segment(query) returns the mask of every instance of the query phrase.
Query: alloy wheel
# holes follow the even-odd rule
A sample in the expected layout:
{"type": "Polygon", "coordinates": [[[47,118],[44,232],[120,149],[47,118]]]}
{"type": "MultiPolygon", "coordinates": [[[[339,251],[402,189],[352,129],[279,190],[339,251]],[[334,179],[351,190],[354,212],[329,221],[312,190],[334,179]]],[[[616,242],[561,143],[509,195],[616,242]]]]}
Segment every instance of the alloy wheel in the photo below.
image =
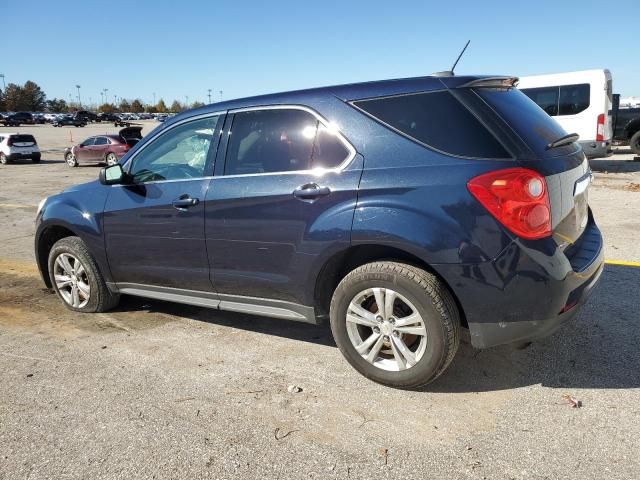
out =
{"type": "Polygon", "coordinates": [[[68,253],[61,253],[56,259],[54,263],[54,277],[57,289],[64,301],[69,305],[75,308],[82,308],[87,305],[90,298],[91,291],[88,276],[84,266],[76,257],[68,253]]]}
{"type": "Polygon", "coordinates": [[[389,371],[400,371],[410,368],[419,362],[424,354],[427,344],[427,334],[425,322],[415,306],[405,297],[392,289],[384,288],[370,288],[359,293],[353,298],[348,307],[346,318],[347,333],[354,348],[364,359],[376,367],[389,371]]]}

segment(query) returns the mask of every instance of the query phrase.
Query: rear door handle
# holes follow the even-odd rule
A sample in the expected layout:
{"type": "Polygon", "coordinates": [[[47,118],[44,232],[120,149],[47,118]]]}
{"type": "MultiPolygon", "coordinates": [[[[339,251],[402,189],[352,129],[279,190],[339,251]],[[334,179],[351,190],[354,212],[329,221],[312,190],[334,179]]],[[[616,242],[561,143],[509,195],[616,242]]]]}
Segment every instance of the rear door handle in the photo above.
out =
{"type": "Polygon", "coordinates": [[[173,207],[177,209],[185,209],[196,205],[199,203],[199,199],[190,197],[188,194],[185,194],[176,199],[172,202],[173,207]]]}
{"type": "Polygon", "coordinates": [[[293,195],[298,198],[304,200],[313,200],[323,196],[329,195],[332,191],[328,187],[324,186],[320,186],[314,183],[306,184],[299,187],[294,190],[293,195]]]}

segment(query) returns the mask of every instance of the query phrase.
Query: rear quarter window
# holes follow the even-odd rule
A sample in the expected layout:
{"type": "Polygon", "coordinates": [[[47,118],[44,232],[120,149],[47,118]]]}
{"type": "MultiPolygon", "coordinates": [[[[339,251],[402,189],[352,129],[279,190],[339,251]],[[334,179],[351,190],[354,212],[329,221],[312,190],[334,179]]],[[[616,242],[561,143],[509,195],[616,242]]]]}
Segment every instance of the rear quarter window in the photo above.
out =
{"type": "Polygon", "coordinates": [[[447,91],[420,93],[355,101],[353,105],[384,124],[416,142],[444,153],[462,157],[477,158],[510,158],[511,156],[498,141],[469,110],[447,91]]]}

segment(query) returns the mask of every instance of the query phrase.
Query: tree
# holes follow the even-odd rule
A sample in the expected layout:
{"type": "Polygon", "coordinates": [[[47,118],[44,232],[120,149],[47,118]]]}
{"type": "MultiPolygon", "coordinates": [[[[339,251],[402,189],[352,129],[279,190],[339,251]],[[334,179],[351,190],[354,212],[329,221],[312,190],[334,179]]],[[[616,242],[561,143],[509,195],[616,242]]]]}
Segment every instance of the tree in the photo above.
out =
{"type": "Polygon", "coordinates": [[[13,83],[9,83],[6,88],[4,96],[5,107],[7,111],[19,111],[24,109],[23,90],[19,85],[13,83]]]}
{"type": "Polygon", "coordinates": [[[120,112],[130,112],[131,110],[131,104],[125,99],[121,99],[120,103],[118,109],[119,107],[120,112]]]}
{"type": "Polygon", "coordinates": [[[46,95],[36,83],[29,80],[24,85],[22,88],[22,94],[24,105],[22,109],[33,112],[38,111],[42,111],[45,107],[46,95]]]}
{"type": "Polygon", "coordinates": [[[134,113],[140,113],[144,111],[144,107],[139,99],[134,99],[132,103],[131,104],[131,111],[134,113]]]}
{"type": "Polygon", "coordinates": [[[99,111],[105,113],[113,113],[116,109],[115,105],[110,103],[104,103],[99,107],[99,111]]]}
{"type": "Polygon", "coordinates": [[[199,108],[204,106],[205,104],[203,102],[195,101],[191,106],[191,108],[199,108]]]}
{"type": "Polygon", "coordinates": [[[0,112],[5,111],[6,109],[3,92],[0,88],[0,112]]]}
{"type": "Polygon", "coordinates": [[[171,105],[170,110],[173,113],[175,113],[183,111],[183,106],[176,100],[174,100],[171,105]]]}
{"type": "Polygon", "coordinates": [[[156,106],[152,105],[146,105],[145,108],[145,112],[148,113],[157,113],[157,109],[156,106]]]}
{"type": "Polygon", "coordinates": [[[68,108],[67,102],[63,99],[53,98],[55,99],[47,100],[46,103],[45,110],[49,112],[55,113],[60,112],[67,112],[68,108]]]}
{"type": "Polygon", "coordinates": [[[158,102],[156,106],[156,109],[158,113],[166,113],[167,111],[167,107],[163,99],[161,98],[158,102]]]}

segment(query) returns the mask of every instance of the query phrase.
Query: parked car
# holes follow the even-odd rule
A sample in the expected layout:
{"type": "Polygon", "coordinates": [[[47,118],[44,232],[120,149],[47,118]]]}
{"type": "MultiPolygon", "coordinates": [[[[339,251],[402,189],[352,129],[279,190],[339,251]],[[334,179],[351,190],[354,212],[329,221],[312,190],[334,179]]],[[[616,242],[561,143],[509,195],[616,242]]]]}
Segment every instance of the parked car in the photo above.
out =
{"type": "Polygon", "coordinates": [[[613,139],[619,144],[628,144],[630,148],[636,155],[640,155],[640,108],[618,108],[614,114],[614,130],[613,139]]]}
{"type": "Polygon", "coordinates": [[[31,113],[27,112],[18,112],[16,113],[9,113],[1,118],[0,119],[0,124],[7,126],[19,126],[24,124],[29,125],[34,124],[33,118],[31,113]]]}
{"type": "Polygon", "coordinates": [[[86,126],[86,122],[84,120],[80,119],[74,117],[69,115],[64,115],[66,116],[61,116],[55,119],[51,124],[55,127],[69,126],[82,127],[86,126]]]}
{"type": "Polygon", "coordinates": [[[119,116],[114,113],[100,113],[97,118],[97,122],[114,122],[119,120],[119,116]]]}
{"type": "Polygon", "coordinates": [[[22,159],[29,159],[34,163],[40,162],[41,158],[41,154],[35,138],[31,134],[10,133],[0,132],[0,164],[7,164],[22,159]]]}
{"type": "Polygon", "coordinates": [[[46,123],[45,121],[44,114],[42,113],[33,113],[32,116],[33,124],[42,124],[46,123]]]}
{"type": "Polygon", "coordinates": [[[102,135],[89,137],[79,144],[65,149],[64,157],[67,164],[71,167],[75,167],[80,164],[95,163],[105,163],[112,166],[142,138],[141,131],[143,127],[130,127],[122,129],[117,135],[102,135]]]}
{"type": "Polygon", "coordinates": [[[609,113],[612,107],[612,77],[610,71],[605,69],[590,70],[544,75],[521,77],[518,87],[547,113],[551,116],[568,132],[579,134],[579,142],[583,148],[588,158],[606,157],[612,154],[611,144],[612,134],[612,120],[609,113]]]}
{"type": "Polygon", "coordinates": [[[168,115],[164,114],[160,114],[155,117],[155,119],[159,122],[164,122],[168,117],[168,115]]]}
{"type": "Polygon", "coordinates": [[[84,110],[81,110],[74,113],[74,118],[84,121],[85,123],[89,123],[97,121],[98,117],[98,115],[92,112],[84,110]]]}
{"type": "Polygon", "coordinates": [[[591,173],[582,148],[549,116],[514,86],[515,77],[437,76],[337,86],[222,102],[177,115],[140,141],[119,163],[102,169],[98,181],[76,186],[42,201],[36,219],[35,253],[43,280],[71,311],[100,312],[115,307],[121,293],[317,324],[329,318],[334,340],[350,364],[369,379],[398,388],[416,388],[437,379],[454,357],[462,328],[469,328],[472,345],[479,348],[534,339],[550,334],[575,315],[594,289],[603,269],[603,242],[587,202],[591,173]]]}

